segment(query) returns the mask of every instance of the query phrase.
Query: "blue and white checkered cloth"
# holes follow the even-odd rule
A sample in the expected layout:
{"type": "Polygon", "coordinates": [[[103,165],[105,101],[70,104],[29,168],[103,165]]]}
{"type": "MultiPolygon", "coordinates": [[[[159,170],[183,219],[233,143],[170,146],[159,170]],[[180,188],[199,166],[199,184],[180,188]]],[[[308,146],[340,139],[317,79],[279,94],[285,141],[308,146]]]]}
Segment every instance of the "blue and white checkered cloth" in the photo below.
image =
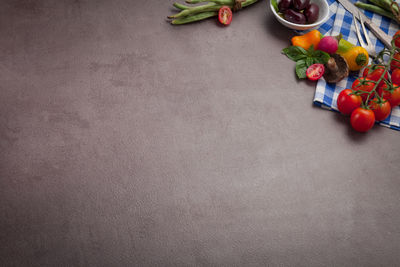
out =
{"type": "MultiPolygon", "coordinates": [[[[330,7],[330,13],[331,15],[327,22],[320,26],[318,30],[325,35],[331,35],[335,36],[342,32],[343,38],[354,44],[360,45],[357,38],[352,14],[345,10],[344,7],[335,0],[328,0],[330,7]]],[[[324,79],[320,79],[317,84],[314,99],[314,104],[323,108],[335,111],[338,111],[336,101],[339,94],[344,88],[351,88],[352,84],[357,77],[358,72],[335,84],[327,84],[324,79]]],[[[371,12],[363,10],[366,16],[368,17],[385,32],[390,36],[393,36],[398,29],[399,31],[399,25],[387,18],[371,12]]],[[[398,106],[393,108],[389,117],[385,120],[377,123],[379,124],[400,131],[400,107],[398,106]]],[[[375,45],[377,53],[385,47],[372,33],[368,33],[372,43],[375,45]]]]}

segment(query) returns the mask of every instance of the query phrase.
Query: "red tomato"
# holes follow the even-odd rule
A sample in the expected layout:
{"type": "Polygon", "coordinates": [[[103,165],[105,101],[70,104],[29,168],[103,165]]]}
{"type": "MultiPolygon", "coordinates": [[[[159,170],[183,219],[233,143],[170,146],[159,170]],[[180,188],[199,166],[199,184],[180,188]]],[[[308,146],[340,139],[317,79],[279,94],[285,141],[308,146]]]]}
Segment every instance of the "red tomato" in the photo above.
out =
{"type": "Polygon", "coordinates": [[[373,111],[369,109],[358,107],[352,112],[350,120],[351,124],[353,128],[354,129],[359,132],[365,132],[369,130],[373,127],[375,120],[375,116],[373,111]]]}
{"type": "Polygon", "coordinates": [[[219,22],[223,24],[224,25],[229,25],[231,23],[232,19],[232,12],[230,8],[231,7],[226,6],[222,6],[219,10],[218,16],[219,22]]]}
{"type": "Polygon", "coordinates": [[[312,64],[312,65],[308,67],[306,71],[306,75],[309,80],[317,80],[321,78],[325,71],[325,68],[323,64],[312,64]]]}
{"type": "MultiPolygon", "coordinates": [[[[382,76],[385,71],[385,67],[378,65],[374,65],[372,66],[370,65],[366,67],[363,72],[363,77],[366,77],[374,81],[378,81],[382,76]]],[[[388,72],[386,72],[384,76],[384,77],[387,81],[388,77],[388,72]]],[[[384,83],[383,79],[380,84],[380,85],[384,83]]]]}
{"type": "Polygon", "coordinates": [[[384,98],[387,99],[390,104],[392,108],[400,104],[400,86],[393,84],[393,87],[388,89],[387,85],[386,84],[383,86],[379,87],[378,92],[379,95],[384,98]]]}
{"type": "Polygon", "coordinates": [[[400,48],[400,30],[398,31],[394,34],[393,39],[395,39],[395,46],[399,48],[400,48]]]}
{"type": "MultiPolygon", "coordinates": [[[[359,90],[364,92],[359,93],[363,101],[365,101],[366,100],[368,96],[368,92],[370,92],[374,89],[375,85],[375,81],[372,80],[368,78],[363,77],[355,80],[352,85],[352,89],[355,91],[359,90]]],[[[370,99],[372,99],[374,97],[374,93],[372,93],[369,98],[370,99]]]]}
{"type": "MultiPolygon", "coordinates": [[[[400,84],[400,69],[394,69],[391,75],[391,79],[394,84],[400,84]]],[[[400,43],[400,38],[399,41],[400,43]]]]}
{"type": "Polygon", "coordinates": [[[400,53],[398,52],[397,51],[394,55],[390,65],[391,65],[391,70],[394,71],[394,69],[399,68],[400,68],[400,53]]]}
{"type": "Polygon", "coordinates": [[[352,111],[361,106],[362,100],[362,99],[359,95],[351,94],[353,91],[350,89],[345,89],[340,92],[340,93],[337,99],[337,105],[339,110],[342,114],[349,115],[353,112],[352,111]]]}
{"type": "Polygon", "coordinates": [[[370,107],[373,112],[374,112],[375,116],[375,120],[380,121],[386,119],[389,115],[391,111],[391,106],[389,102],[386,100],[384,98],[382,102],[381,102],[376,98],[374,98],[370,103],[370,107]]]}

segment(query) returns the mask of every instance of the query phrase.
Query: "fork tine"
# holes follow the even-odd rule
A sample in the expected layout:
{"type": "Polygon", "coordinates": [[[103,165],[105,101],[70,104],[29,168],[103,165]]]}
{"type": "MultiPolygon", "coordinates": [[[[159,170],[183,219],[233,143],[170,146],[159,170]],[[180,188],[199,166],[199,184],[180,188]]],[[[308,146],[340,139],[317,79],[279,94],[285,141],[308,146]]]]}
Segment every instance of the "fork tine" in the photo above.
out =
{"type": "Polygon", "coordinates": [[[371,43],[371,41],[370,40],[367,32],[364,25],[364,21],[361,15],[360,16],[360,12],[358,12],[358,16],[360,20],[360,23],[362,27],[365,39],[368,45],[372,44],[371,43]]]}
{"type": "Polygon", "coordinates": [[[353,13],[353,23],[355,24],[356,32],[358,39],[362,47],[366,46],[366,44],[365,44],[360,32],[360,30],[358,26],[357,21],[353,13]]]}

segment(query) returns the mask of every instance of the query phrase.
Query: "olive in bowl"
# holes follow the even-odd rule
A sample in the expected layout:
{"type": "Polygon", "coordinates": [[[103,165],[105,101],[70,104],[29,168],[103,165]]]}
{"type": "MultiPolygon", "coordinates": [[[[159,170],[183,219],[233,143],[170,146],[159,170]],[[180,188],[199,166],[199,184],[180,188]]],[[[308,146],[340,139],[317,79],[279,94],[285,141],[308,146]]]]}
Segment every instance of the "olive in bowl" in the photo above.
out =
{"type": "Polygon", "coordinates": [[[327,0],[270,0],[270,8],[274,15],[281,24],[292,29],[299,30],[306,30],[318,27],[326,21],[329,17],[329,6],[327,0]]]}

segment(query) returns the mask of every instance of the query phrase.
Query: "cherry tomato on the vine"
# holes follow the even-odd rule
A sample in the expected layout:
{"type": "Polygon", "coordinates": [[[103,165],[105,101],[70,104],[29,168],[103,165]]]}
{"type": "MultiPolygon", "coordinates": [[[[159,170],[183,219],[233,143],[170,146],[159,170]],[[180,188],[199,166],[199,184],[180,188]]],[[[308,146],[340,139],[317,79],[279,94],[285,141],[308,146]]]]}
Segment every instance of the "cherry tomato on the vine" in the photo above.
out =
{"type": "Polygon", "coordinates": [[[354,92],[350,89],[343,89],[339,94],[337,100],[337,105],[340,112],[345,115],[349,115],[353,112],[352,111],[361,106],[362,100],[361,96],[353,94],[351,93],[354,92]]]}
{"type": "Polygon", "coordinates": [[[321,78],[325,71],[325,68],[323,64],[315,63],[317,64],[313,64],[307,68],[306,73],[307,78],[310,80],[317,80],[321,78]]]}
{"type": "Polygon", "coordinates": [[[392,108],[400,104],[400,86],[393,84],[393,87],[389,88],[388,87],[386,83],[384,86],[380,86],[378,90],[378,94],[382,97],[386,99],[390,104],[392,108]]]}
{"type": "MultiPolygon", "coordinates": [[[[385,71],[385,67],[380,65],[368,65],[364,70],[362,76],[370,79],[374,81],[378,81],[381,77],[385,71]]],[[[386,72],[384,76],[384,77],[387,81],[388,77],[388,72],[386,72]]],[[[380,85],[384,83],[384,82],[383,78],[382,81],[381,80],[380,85]]]]}
{"type": "Polygon", "coordinates": [[[353,128],[354,129],[359,132],[365,132],[371,129],[373,126],[375,122],[375,115],[373,111],[369,109],[361,108],[363,107],[358,107],[352,112],[350,120],[351,124],[353,128]]]}
{"type": "Polygon", "coordinates": [[[230,8],[231,7],[226,6],[222,6],[219,10],[218,16],[219,22],[226,26],[230,24],[232,20],[232,12],[230,8]]]}
{"type": "MultiPolygon", "coordinates": [[[[394,69],[391,75],[391,79],[394,84],[400,84],[400,69],[394,69]]],[[[400,39],[399,40],[400,42],[400,39]]]]}
{"type": "Polygon", "coordinates": [[[399,48],[400,48],[400,30],[398,31],[394,34],[393,38],[395,41],[395,46],[399,48]]]}
{"type": "Polygon", "coordinates": [[[380,121],[386,119],[389,115],[391,111],[391,106],[389,102],[387,100],[383,99],[383,101],[379,101],[377,98],[374,98],[370,103],[370,107],[373,112],[374,112],[375,118],[376,121],[380,121]]]}
{"type": "MultiPolygon", "coordinates": [[[[359,94],[364,102],[367,98],[369,93],[370,92],[374,89],[375,85],[375,81],[365,77],[363,77],[355,80],[352,85],[352,89],[355,91],[357,90],[364,91],[359,94]]],[[[371,93],[369,99],[371,99],[374,97],[374,93],[371,93]]]]}
{"type": "Polygon", "coordinates": [[[393,71],[397,68],[400,68],[400,53],[398,52],[397,51],[394,55],[390,65],[392,71],[393,71]]]}

